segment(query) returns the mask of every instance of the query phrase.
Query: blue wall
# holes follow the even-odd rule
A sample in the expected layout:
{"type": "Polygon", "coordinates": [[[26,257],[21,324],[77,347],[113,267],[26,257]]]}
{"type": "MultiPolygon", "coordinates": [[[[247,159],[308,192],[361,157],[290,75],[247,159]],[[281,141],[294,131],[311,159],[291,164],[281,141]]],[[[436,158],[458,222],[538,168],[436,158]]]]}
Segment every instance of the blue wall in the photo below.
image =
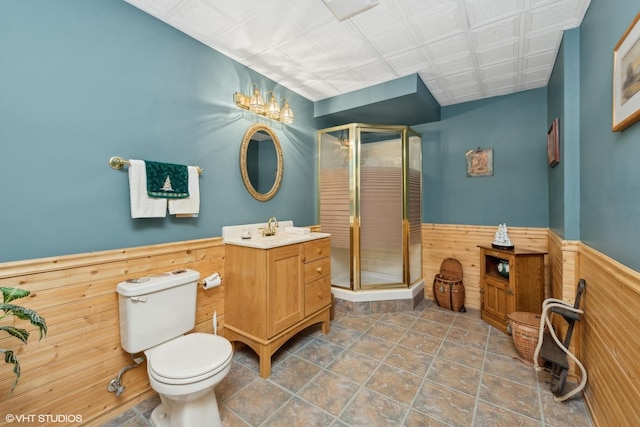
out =
{"type": "Polygon", "coordinates": [[[547,165],[546,142],[546,89],[543,88],[441,108],[442,121],[412,127],[423,135],[423,220],[430,223],[494,225],[505,222],[510,226],[548,227],[547,165]],[[494,149],[494,176],[469,178],[466,175],[465,151],[479,147],[494,149]]]}
{"type": "Polygon", "coordinates": [[[555,117],[559,119],[560,161],[554,168],[549,168],[549,227],[566,240],[580,240],[579,219],[580,193],[580,110],[579,29],[572,29],[565,32],[547,89],[547,105],[548,129],[555,117]]]}
{"type": "Polygon", "coordinates": [[[628,0],[592,1],[580,30],[580,202],[580,234],[582,242],[640,272],[640,166],[640,121],[622,132],[612,132],[612,85],[613,49],[640,10],[637,2],[628,0]]]}
{"type": "MultiPolygon", "coordinates": [[[[0,262],[220,236],[223,225],[264,221],[272,215],[304,225],[316,223],[314,104],[123,2],[107,0],[57,0],[0,2],[0,139],[4,156],[0,176],[6,189],[0,212],[0,262]],[[238,165],[239,149],[245,130],[258,119],[232,105],[233,91],[247,91],[253,81],[263,90],[274,89],[289,100],[297,118],[293,127],[271,123],[282,144],[285,164],[282,188],[271,202],[259,202],[250,197],[242,183],[238,165]],[[200,180],[202,201],[199,219],[130,219],[127,172],[110,169],[106,162],[113,156],[200,165],[205,170],[200,180]]],[[[612,49],[639,10],[627,0],[592,2],[580,30],[567,31],[549,87],[442,108],[440,122],[412,126],[423,135],[424,189],[423,221],[435,223],[550,227],[567,239],[577,238],[630,267],[640,271],[640,167],[640,123],[620,133],[611,132],[612,49]],[[464,152],[477,147],[494,147],[494,177],[466,178],[464,152]],[[561,118],[561,163],[551,170],[547,165],[545,134],[555,116],[561,118]]]]}
{"type": "Polygon", "coordinates": [[[54,2],[40,1],[0,2],[0,141],[4,151],[0,178],[6,189],[0,211],[1,241],[0,262],[220,236],[222,226],[250,222],[264,222],[272,215],[303,225],[315,223],[316,207],[314,175],[315,131],[313,127],[313,103],[285,89],[124,2],[108,0],[58,0],[54,2]],[[257,118],[233,106],[233,92],[240,90],[247,92],[253,81],[263,90],[275,88],[279,96],[286,96],[297,116],[294,126],[281,126],[266,119],[261,121],[272,124],[282,145],[285,164],[282,188],[271,202],[256,202],[245,189],[239,172],[239,149],[245,131],[257,118]],[[200,180],[201,209],[199,218],[130,219],[128,172],[112,170],[106,162],[111,156],[198,165],[205,170],[200,180]]]}

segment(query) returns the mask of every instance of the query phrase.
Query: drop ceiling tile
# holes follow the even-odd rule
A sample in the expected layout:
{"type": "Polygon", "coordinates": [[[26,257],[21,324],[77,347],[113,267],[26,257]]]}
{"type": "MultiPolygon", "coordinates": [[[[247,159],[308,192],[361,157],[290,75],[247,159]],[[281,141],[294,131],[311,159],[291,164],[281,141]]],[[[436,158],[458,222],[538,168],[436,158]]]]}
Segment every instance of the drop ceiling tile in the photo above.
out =
{"type": "Polygon", "coordinates": [[[491,64],[503,62],[519,57],[519,40],[515,40],[502,45],[498,45],[485,49],[475,51],[479,67],[485,67],[491,64]]]}
{"type": "Polygon", "coordinates": [[[361,81],[368,82],[367,86],[372,84],[372,82],[376,82],[379,77],[383,76],[386,81],[392,80],[400,76],[391,70],[386,63],[373,62],[364,66],[353,69],[352,71],[361,81]]]}
{"type": "Polygon", "coordinates": [[[454,98],[467,97],[477,97],[480,93],[480,89],[478,83],[464,86],[461,86],[453,88],[447,88],[454,98]]]}
{"type": "Polygon", "coordinates": [[[448,10],[456,8],[458,5],[458,0],[407,0],[401,1],[395,0],[400,8],[402,9],[404,15],[411,21],[422,21],[426,19],[430,19],[433,15],[448,10]]]}
{"type": "MultiPolygon", "coordinates": [[[[317,63],[319,58],[329,59],[330,53],[322,46],[317,43],[315,39],[306,34],[301,34],[295,38],[277,45],[278,50],[290,58],[301,64],[308,61],[317,63]]],[[[308,68],[314,68],[312,65],[308,68]]]]}
{"type": "Polygon", "coordinates": [[[526,90],[535,89],[539,88],[544,87],[548,84],[546,79],[542,79],[542,80],[533,81],[524,83],[520,86],[521,90],[526,90]]]}
{"type": "Polygon", "coordinates": [[[314,99],[319,100],[339,95],[342,93],[339,89],[334,86],[330,84],[323,78],[322,80],[316,80],[307,82],[296,90],[296,88],[292,88],[295,92],[300,93],[307,93],[311,94],[310,99],[314,99]]]}
{"type": "Polygon", "coordinates": [[[427,61],[420,49],[415,49],[403,52],[396,55],[385,57],[386,61],[389,65],[398,75],[403,76],[415,73],[422,71],[425,75],[429,75],[433,76],[434,74],[433,70],[427,61]]]}
{"type": "Polygon", "coordinates": [[[231,21],[217,10],[213,8],[203,1],[191,0],[191,1],[182,3],[179,8],[175,9],[169,18],[169,22],[177,28],[183,30],[188,29],[198,39],[214,37],[218,33],[226,33],[234,29],[237,24],[231,21]]]}
{"type": "Polygon", "coordinates": [[[495,78],[491,80],[487,80],[483,82],[488,92],[492,92],[500,90],[511,90],[518,85],[518,78],[516,73],[512,73],[498,78],[495,78]]]}
{"type": "Polygon", "coordinates": [[[350,43],[355,40],[359,40],[358,31],[349,21],[340,22],[334,19],[327,22],[308,31],[306,35],[313,39],[318,44],[328,49],[333,49],[346,43],[350,43]]]}
{"type": "Polygon", "coordinates": [[[524,0],[466,0],[467,12],[469,24],[472,29],[478,26],[501,19],[518,14],[524,10],[524,0]]]}
{"type": "Polygon", "coordinates": [[[468,52],[464,52],[460,54],[453,57],[449,57],[441,60],[434,61],[434,69],[440,74],[445,76],[451,74],[470,71],[474,69],[473,61],[471,56],[468,52]]]}
{"type": "Polygon", "coordinates": [[[363,33],[365,37],[371,37],[381,33],[385,33],[393,29],[404,26],[404,21],[397,8],[392,5],[392,2],[386,1],[380,1],[378,5],[368,10],[364,13],[354,16],[352,19],[353,24],[363,33]]]}
{"type": "Polygon", "coordinates": [[[368,39],[381,55],[385,57],[395,55],[403,51],[416,48],[419,45],[407,27],[401,27],[385,33],[378,34],[368,39]]]}
{"type": "Polygon", "coordinates": [[[453,96],[450,97],[441,103],[442,106],[445,106],[457,104],[474,101],[474,100],[481,99],[481,97],[476,93],[471,93],[461,96],[457,97],[453,96]]]}
{"type": "Polygon", "coordinates": [[[542,68],[530,70],[525,70],[523,73],[523,81],[525,84],[534,82],[538,82],[542,81],[547,82],[552,68],[548,68],[542,68]]]}
{"type": "Polygon", "coordinates": [[[524,55],[528,54],[552,49],[556,50],[559,48],[562,38],[562,31],[555,30],[545,32],[536,34],[524,38],[523,51],[524,55]]]}
{"type": "Polygon", "coordinates": [[[439,80],[441,79],[428,79],[430,80],[425,79],[420,75],[423,81],[428,88],[432,93],[435,92],[444,92],[445,90],[445,85],[439,80]]]}
{"type": "Polygon", "coordinates": [[[526,70],[544,67],[545,68],[552,68],[555,61],[556,53],[555,49],[552,51],[543,52],[532,55],[526,56],[523,59],[523,69],[526,70]]]}
{"type": "Polygon", "coordinates": [[[430,44],[423,49],[427,55],[428,58],[435,62],[443,61],[447,57],[459,55],[462,51],[467,52],[471,50],[464,34],[457,34],[435,43],[430,44]]]}
{"type": "Polygon", "coordinates": [[[527,27],[529,32],[548,31],[551,29],[563,30],[574,27],[579,24],[580,14],[576,9],[577,0],[560,0],[526,13],[527,27]]]}
{"type": "Polygon", "coordinates": [[[347,93],[359,89],[363,87],[361,82],[356,74],[351,71],[347,71],[327,78],[326,79],[327,82],[338,89],[342,93],[347,93]]]}
{"type": "Polygon", "coordinates": [[[341,63],[345,65],[349,68],[357,68],[371,63],[379,59],[379,55],[371,48],[369,44],[361,40],[356,40],[348,44],[343,44],[339,46],[335,46],[332,50],[333,54],[339,59],[341,63]]]}
{"type": "Polygon", "coordinates": [[[466,20],[462,17],[458,6],[436,14],[435,14],[421,21],[415,22],[411,27],[418,38],[418,42],[422,44],[451,37],[467,29],[466,20]]]}
{"type": "Polygon", "coordinates": [[[170,12],[174,8],[180,3],[187,3],[189,0],[124,0],[128,3],[138,8],[143,10],[148,13],[161,19],[165,18],[170,12]]]}
{"type": "MultiPolygon", "coordinates": [[[[270,8],[262,2],[258,0],[246,0],[235,2],[233,7],[229,7],[217,0],[198,0],[208,4],[210,7],[214,8],[234,22],[241,23],[260,15],[270,8]]],[[[278,7],[275,3],[281,0],[272,0],[274,9],[278,7]]]]}
{"type": "Polygon", "coordinates": [[[518,87],[515,85],[511,86],[506,86],[499,88],[491,89],[486,90],[486,93],[487,97],[501,96],[504,95],[510,94],[518,91],[518,87]]]}
{"type": "Polygon", "coordinates": [[[217,50],[227,56],[245,65],[248,65],[248,61],[257,54],[269,49],[270,45],[263,40],[257,40],[243,28],[240,28],[223,33],[217,36],[202,36],[201,41],[211,47],[217,50]]]}
{"type": "Polygon", "coordinates": [[[477,81],[475,73],[471,71],[461,73],[452,75],[448,75],[444,76],[440,79],[445,85],[448,90],[455,87],[477,85],[477,81]]]}
{"type": "Polygon", "coordinates": [[[495,78],[499,76],[510,75],[516,75],[519,67],[518,66],[519,62],[516,58],[508,61],[496,64],[491,65],[480,69],[480,73],[482,78],[486,80],[490,80],[495,78]]]}
{"type": "Polygon", "coordinates": [[[479,50],[495,44],[504,44],[505,42],[517,40],[520,36],[520,15],[505,19],[492,24],[477,28],[471,32],[475,37],[479,50]]]}
{"type": "Polygon", "coordinates": [[[340,23],[320,0],[293,1],[289,0],[244,0],[235,2],[218,0],[124,0],[270,79],[314,101],[414,73],[419,75],[443,106],[505,92],[514,80],[514,68],[517,77],[513,92],[546,84],[561,38],[562,30],[580,25],[591,0],[381,0],[380,5],[340,23]]]}

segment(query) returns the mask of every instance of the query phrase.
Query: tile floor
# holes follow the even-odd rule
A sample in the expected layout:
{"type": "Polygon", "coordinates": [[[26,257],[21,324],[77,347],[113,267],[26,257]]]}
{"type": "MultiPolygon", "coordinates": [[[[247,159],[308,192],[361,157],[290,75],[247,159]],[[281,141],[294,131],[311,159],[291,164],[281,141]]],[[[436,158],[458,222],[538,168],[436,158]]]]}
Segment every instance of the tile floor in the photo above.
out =
{"type": "MultiPolygon", "coordinates": [[[[475,309],[461,314],[444,310],[425,300],[414,311],[367,315],[337,314],[329,334],[323,335],[318,327],[311,327],[297,335],[273,356],[272,374],[267,380],[258,376],[258,359],[248,347],[241,348],[234,356],[230,373],[216,389],[222,420],[224,426],[481,426],[592,426],[582,397],[556,404],[545,381],[547,373],[540,373],[519,361],[510,337],[484,323],[475,309]]],[[[102,427],[150,426],[149,413],[160,402],[156,396],[109,421],[102,427]]]]}

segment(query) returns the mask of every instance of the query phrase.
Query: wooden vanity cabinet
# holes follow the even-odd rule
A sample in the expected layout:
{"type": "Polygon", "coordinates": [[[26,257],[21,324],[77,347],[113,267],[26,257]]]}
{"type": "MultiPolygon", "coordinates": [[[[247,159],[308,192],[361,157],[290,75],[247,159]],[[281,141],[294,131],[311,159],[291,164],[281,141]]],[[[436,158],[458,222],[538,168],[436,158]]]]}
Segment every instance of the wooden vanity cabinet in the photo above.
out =
{"type": "Polygon", "coordinates": [[[225,335],[232,343],[236,341],[245,343],[257,353],[260,359],[260,376],[266,378],[270,375],[271,357],[276,350],[297,333],[308,326],[322,322],[322,332],[326,334],[329,330],[331,297],[330,268],[330,238],[321,238],[300,243],[266,249],[261,249],[231,244],[225,245],[226,270],[225,287],[225,335]]]}
{"type": "Polygon", "coordinates": [[[541,313],[544,296],[545,277],[544,258],[545,252],[516,248],[512,250],[497,249],[490,246],[480,246],[480,281],[481,303],[481,318],[498,329],[506,333],[509,321],[508,314],[519,311],[541,313]],[[502,259],[509,263],[509,277],[505,278],[499,274],[497,266],[502,259]]]}

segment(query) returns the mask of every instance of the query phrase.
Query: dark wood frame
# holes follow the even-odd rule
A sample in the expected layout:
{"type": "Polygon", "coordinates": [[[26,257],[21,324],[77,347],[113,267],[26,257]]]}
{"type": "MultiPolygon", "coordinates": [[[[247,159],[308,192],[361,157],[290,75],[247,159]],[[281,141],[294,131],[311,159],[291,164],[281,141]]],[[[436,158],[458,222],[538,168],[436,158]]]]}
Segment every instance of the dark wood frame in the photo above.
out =
{"type": "Polygon", "coordinates": [[[547,133],[547,146],[548,162],[549,166],[553,168],[558,164],[560,160],[559,139],[559,119],[555,118],[552,123],[547,133]]]}

